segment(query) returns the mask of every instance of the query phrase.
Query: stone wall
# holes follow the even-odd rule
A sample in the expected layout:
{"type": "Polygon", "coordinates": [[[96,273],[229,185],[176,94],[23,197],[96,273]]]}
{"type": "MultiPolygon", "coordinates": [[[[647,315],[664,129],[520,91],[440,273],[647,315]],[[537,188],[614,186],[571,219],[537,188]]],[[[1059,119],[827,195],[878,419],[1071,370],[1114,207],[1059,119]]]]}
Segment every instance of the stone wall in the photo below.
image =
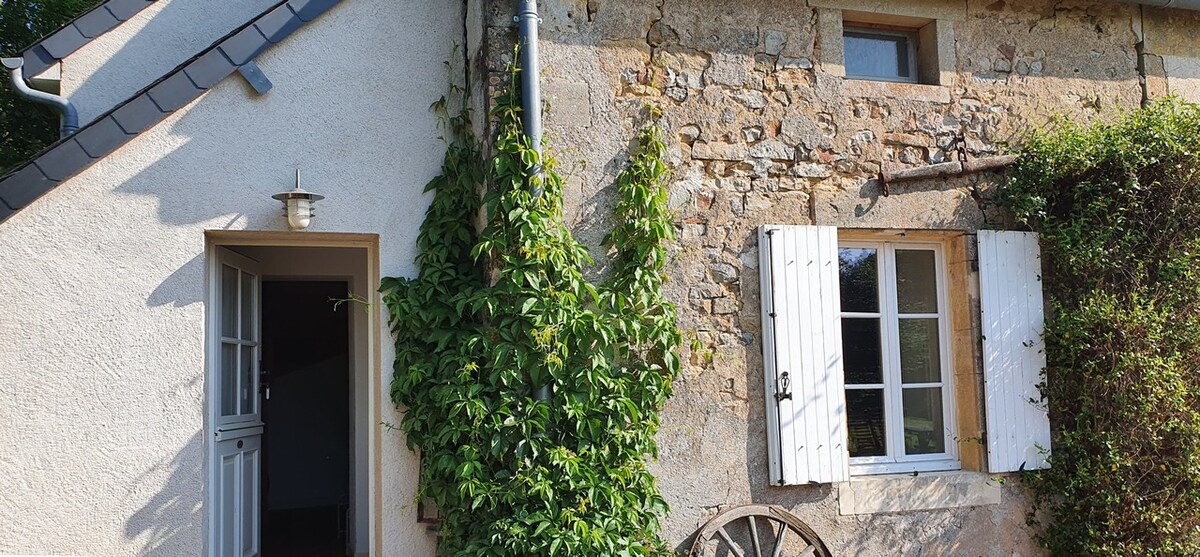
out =
{"type": "MultiPolygon", "coordinates": [[[[656,474],[672,510],[665,524],[668,541],[682,551],[697,528],[720,509],[752,502],[784,505],[815,528],[836,555],[1040,555],[1024,519],[1029,504],[1017,481],[1004,482],[1001,504],[940,511],[840,516],[837,486],[769,487],[765,434],[756,231],[761,224],[818,224],[852,228],[941,229],[971,232],[1004,219],[989,203],[1002,177],[995,172],[893,185],[885,197],[877,177],[884,167],[911,167],[998,154],[1056,114],[1086,122],[1111,109],[1136,107],[1143,101],[1137,50],[1140,8],[1113,3],[1035,0],[907,0],[887,3],[843,0],[542,0],[542,47],[548,142],[568,175],[568,219],[577,236],[594,247],[609,228],[614,178],[622,170],[635,129],[646,121],[646,104],[660,106],[671,146],[671,205],[678,213],[679,242],[672,247],[669,292],[680,309],[681,327],[699,349],[687,348],[687,365],[664,412],[656,474]],[[854,81],[841,77],[840,7],[867,12],[877,9],[938,19],[941,72],[930,85],[854,81]]],[[[483,56],[493,90],[500,86],[512,56],[514,0],[489,0],[484,10],[488,28],[483,56]]],[[[593,249],[603,273],[602,250],[593,249]]]]}

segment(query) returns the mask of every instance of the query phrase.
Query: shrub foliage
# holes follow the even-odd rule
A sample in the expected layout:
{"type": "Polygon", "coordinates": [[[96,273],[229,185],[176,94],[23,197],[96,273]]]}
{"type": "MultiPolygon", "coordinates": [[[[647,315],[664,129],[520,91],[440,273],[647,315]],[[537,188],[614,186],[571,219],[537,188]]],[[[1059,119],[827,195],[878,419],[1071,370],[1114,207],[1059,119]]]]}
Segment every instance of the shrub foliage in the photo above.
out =
{"type": "Polygon", "coordinates": [[[616,253],[609,282],[593,286],[582,275],[590,256],[562,225],[562,183],[551,158],[542,159],[522,133],[519,98],[512,93],[497,100],[495,156],[485,165],[465,115],[448,119],[451,139],[442,173],[427,186],[435,194],[419,237],[419,275],[414,279],[388,278],[382,286],[397,344],[392,399],[406,409],[400,426],[422,457],[421,494],[437,503],[441,520],[441,556],[514,556],[549,555],[614,556],[670,554],[658,536],[658,518],[666,509],[645,461],[654,454],[658,412],[680,367],[674,306],[661,295],[666,240],[674,235],[665,201],[662,137],[655,127],[640,132],[638,149],[618,183],[617,227],[606,240],[616,253]],[[487,226],[477,235],[474,225],[485,180],[487,226]],[[550,403],[534,400],[536,387],[549,384],[553,393],[550,403]]]}
{"type": "Polygon", "coordinates": [[[1050,304],[1045,333],[1048,363],[1044,388],[1055,430],[1051,469],[1028,475],[1040,509],[1033,519],[1045,521],[1041,542],[1056,555],[1200,555],[1200,203],[1200,107],[1169,99],[1108,123],[1086,127],[1066,122],[1028,142],[1001,199],[1018,219],[1041,233],[1045,290],[1050,304]]]}

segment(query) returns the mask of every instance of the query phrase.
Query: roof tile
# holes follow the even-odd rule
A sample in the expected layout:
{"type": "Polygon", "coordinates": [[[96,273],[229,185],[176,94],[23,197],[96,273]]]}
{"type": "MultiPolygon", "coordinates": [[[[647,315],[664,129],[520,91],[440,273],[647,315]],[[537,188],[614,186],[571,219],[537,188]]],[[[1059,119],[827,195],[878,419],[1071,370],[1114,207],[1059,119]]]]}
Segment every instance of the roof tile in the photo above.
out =
{"type": "Polygon", "coordinates": [[[148,95],[163,112],[172,112],[179,109],[198,97],[203,91],[196,86],[183,71],[172,75],[150,89],[148,95]]]}
{"type": "Polygon", "coordinates": [[[109,0],[104,6],[119,20],[124,21],[129,19],[154,2],[156,0],[109,0]]]}
{"type": "Polygon", "coordinates": [[[214,49],[188,64],[184,70],[196,86],[205,89],[211,88],[234,71],[235,67],[218,49],[214,49]]]}
{"type": "Polygon", "coordinates": [[[220,48],[232,63],[239,66],[254,58],[271,44],[254,26],[250,25],[236,34],[222,41],[220,48]]]}
{"type": "Polygon", "coordinates": [[[303,22],[291,10],[287,4],[282,4],[265,16],[257,21],[255,25],[264,36],[272,43],[280,42],[301,26],[303,22]]]}
{"type": "Polygon", "coordinates": [[[40,74],[58,62],[58,60],[51,56],[40,43],[26,51],[23,56],[24,60],[24,65],[23,70],[26,76],[32,77],[40,74]]]}
{"type": "Polygon", "coordinates": [[[66,57],[89,41],[74,25],[68,25],[44,40],[40,44],[54,58],[61,59],[66,57]]]}
{"type": "Polygon", "coordinates": [[[35,163],[48,178],[54,181],[61,181],[74,175],[91,163],[92,159],[75,139],[71,138],[60,143],[40,156],[35,163]]]}
{"type": "Polygon", "coordinates": [[[337,4],[339,0],[289,0],[288,3],[302,21],[307,22],[312,21],[324,13],[337,4]]]}
{"type": "Polygon", "coordinates": [[[138,134],[161,121],[165,116],[147,94],[141,94],[114,111],[112,117],[127,134],[138,134]]]}
{"type": "Polygon", "coordinates": [[[57,185],[57,182],[48,179],[32,162],[16,172],[0,183],[0,197],[8,207],[18,211],[57,185]]]}
{"type": "Polygon", "coordinates": [[[74,25],[81,33],[85,37],[92,39],[99,36],[118,25],[121,22],[115,17],[102,5],[85,14],[74,21],[74,25]]]}
{"type": "Polygon", "coordinates": [[[107,116],[90,124],[74,136],[87,154],[93,159],[98,158],[110,153],[132,138],[133,136],[125,133],[112,116],[107,116]]]}

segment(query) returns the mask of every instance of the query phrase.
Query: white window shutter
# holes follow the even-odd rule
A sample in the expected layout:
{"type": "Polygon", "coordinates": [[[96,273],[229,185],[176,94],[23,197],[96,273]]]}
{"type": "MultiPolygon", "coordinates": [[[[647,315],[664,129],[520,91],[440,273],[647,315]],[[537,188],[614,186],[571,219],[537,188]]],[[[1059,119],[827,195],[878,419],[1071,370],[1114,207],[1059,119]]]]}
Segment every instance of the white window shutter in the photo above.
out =
{"type": "Polygon", "coordinates": [[[840,304],[837,229],[833,227],[801,226],[763,226],[759,232],[765,383],[771,482],[780,485],[841,482],[849,479],[845,397],[841,352],[840,304]]]}
{"type": "Polygon", "coordinates": [[[1043,338],[1044,316],[1040,252],[1037,234],[1009,231],[979,231],[978,237],[987,432],[989,471],[995,473],[1048,468],[1047,459],[1050,448],[1050,426],[1047,411],[1038,388],[1046,362],[1043,338]]]}

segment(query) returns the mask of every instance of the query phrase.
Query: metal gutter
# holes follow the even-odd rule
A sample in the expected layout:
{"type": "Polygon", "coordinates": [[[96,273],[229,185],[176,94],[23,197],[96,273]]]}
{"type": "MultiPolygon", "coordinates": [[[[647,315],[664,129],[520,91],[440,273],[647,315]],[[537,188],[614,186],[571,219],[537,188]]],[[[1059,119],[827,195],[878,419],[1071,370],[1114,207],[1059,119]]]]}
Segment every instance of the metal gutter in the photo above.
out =
{"type": "Polygon", "coordinates": [[[11,72],[11,82],[16,93],[20,96],[28,100],[52,106],[60,113],[60,138],[74,134],[79,128],[78,114],[74,105],[67,99],[61,96],[33,89],[26,83],[23,72],[24,58],[3,58],[2,65],[11,72]]]}

